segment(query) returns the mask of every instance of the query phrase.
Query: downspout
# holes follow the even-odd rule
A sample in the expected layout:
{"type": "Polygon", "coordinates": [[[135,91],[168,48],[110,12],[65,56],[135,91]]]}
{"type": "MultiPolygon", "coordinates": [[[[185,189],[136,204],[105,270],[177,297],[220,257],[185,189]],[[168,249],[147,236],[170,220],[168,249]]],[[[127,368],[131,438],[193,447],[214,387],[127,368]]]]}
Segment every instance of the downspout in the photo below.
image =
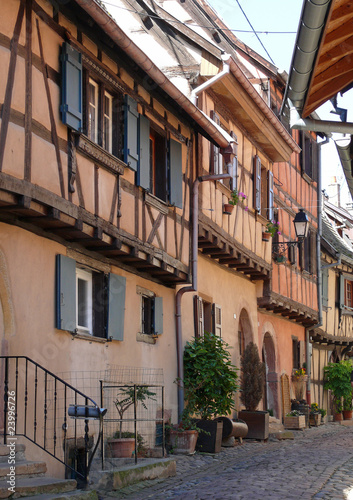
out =
{"type": "Polygon", "coordinates": [[[307,371],[307,382],[306,399],[308,404],[311,405],[311,363],[310,340],[310,332],[315,329],[322,326],[322,280],[321,257],[321,246],[322,224],[322,196],[321,189],[322,191],[321,168],[322,146],[328,143],[330,139],[327,135],[325,140],[318,143],[319,147],[319,157],[318,180],[318,222],[318,231],[316,239],[317,247],[316,246],[317,260],[317,285],[318,317],[318,323],[309,328],[306,328],[305,334],[306,336],[306,349],[307,371]]]}
{"type": "Polygon", "coordinates": [[[175,305],[176,327],[177,364],[178,392],[178,421],[180,421],[181,416],[184,406],[184,390],[182,385],[183,377],[183,353],[182,336],[181,313],[181,300],[184,293],[189,292],[197,291],[197,272],[198,250],[198,217],[199,213],[198,206],[198,198],[200,182],[226,179],[232,176],[229,174],[216,174],[214,175],[207,175],[199,177],[193,182],[192,199],[192,256],[191,260],[192,272],[192,284],[182,288],[176,293],[175,305]]]}
{"type": "MultiPolygon", "coordinates": [[[[190,97],[190,99],[196,106],[197,104],[198,95],[203,91],[210,87],[215,83],[225,77],[230,71],[230,66],[224,60],[223,62],[223,70],[209,79],[199,86],[192,90],[190,97]]],[[[229,58],[230,56],[228,55],[225,57],[229,58]]]]}

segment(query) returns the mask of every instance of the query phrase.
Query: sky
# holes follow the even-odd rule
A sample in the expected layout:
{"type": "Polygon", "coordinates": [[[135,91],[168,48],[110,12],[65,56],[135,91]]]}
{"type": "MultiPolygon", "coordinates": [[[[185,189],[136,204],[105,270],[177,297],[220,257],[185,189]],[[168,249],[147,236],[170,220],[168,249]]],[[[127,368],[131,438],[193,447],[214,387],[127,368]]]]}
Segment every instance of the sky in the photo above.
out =
{"type": "MultiPolygon", "coordinates": [[[[274,63],[280,71],[284,70],[288,73],[290,68],[303,1],[300,0],[207,0],[237,37],[266,59],[274,63]],[[248,20],[257,33],[261,43],[252,30],[248,20]]],[[[341,185],[341,204],[344,208],[346,203],[352,201],[343,173],[335,145],[331,139],[329,144],[322,147],[322,187],[327,190],[328,186],[332,181],[332,177],[336,176],[338,181],[341,185]]],[[[330,112],[334,109],[329,102],[316,111],[321,119],[339,121],[338,117],[330,112]]],[[[353,110],[349,93],[344,96],[338,98],[338,106],[348,109],[348,121],[352,121],[352,114],[353,110]]]]}

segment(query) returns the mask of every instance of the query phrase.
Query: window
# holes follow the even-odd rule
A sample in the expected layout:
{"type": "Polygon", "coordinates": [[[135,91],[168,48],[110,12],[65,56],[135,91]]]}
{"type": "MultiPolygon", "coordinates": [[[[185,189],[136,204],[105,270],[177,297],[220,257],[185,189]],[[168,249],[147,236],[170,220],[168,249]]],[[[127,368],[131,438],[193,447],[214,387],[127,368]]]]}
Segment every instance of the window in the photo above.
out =
{"type": "Polygon", "coordinates": [[[74,333],[115,340],[123,340],[124,330],[124,319],[126,278],[112,273],[106,274],[82,266],[73,259],[62,255],[57,255],[56,260],[56,328],[74,333]]]}
{"type": "Polygon", "coordinates": [[[299,136],[299,144],[301,148],[300,161],[302,173],[307,175],[310,179],[316,179],[317,175],[318,167],[317,163],[318,161],[318,145],[314,138],[307,133],[302,131],[299,136]]]}
{"type": "Polygon", "coordinates": [[[270,220],[274,220],[274,180],[272,172],[262,165],[260,157],[256,154],[253,161],[254,183],[254,207],[257,212],[264,217],[270,220]]]}
{"type": "Polygon", "coordinates": [[[183,203],[182,196],[182,144],[172,138],[168,139],[165,132],[150,123],[149,119],[137,111],[137,103],[129,96],[125,96],[125,102],[124,106],[125,114],[124,122],[125,126],[124,133],[124,160],[132,170],[136,171],[136,181],[137,185],[159,198],[161,200],[177,207],[182,208],[183,203]]]}
{"type": "Polygon", "coordinates": [[[353,312],[353,275],[340,275],[340,309],[346,309],[346,312],[353,312]]]}
{"type": "Polygon", "coordinates": [[[140,333],[144,335],[155,336],[163,334],[163,298],[155,296],[154,292],[148,290],[138,286],[137,288],[137,292],[141,297],[141,329],[140,333]]]}
{"type": "Polygon", "coordinates": [[[292,347],[293,365],[293,369],[297,369],[302,367],[304,363],[305,359],[305,342],[303,341],[299,341],[296,337],[292,337],[292,347]]]}
{"type": "Polygon", "coordinates": [[[64,43],[62,49],[62,89],[61,108],[62,121],[75,131],[84,133],[91,141],[105,149],[109,153],[118,156],[119,152],[118,138],[119,134],[118,114],[113,111],[119,107],[120,96],[114,95],[107,90],[103,82],[93,78],[87,70],[83,69],[81,54],[73,48],[68,43],[64,43]]]}
{"type": "Polygon", "coordinates": [[[210,332],[221,337],[222,329],[222,315],[221,306],[218,305],[206,300],[199,296],[195,295],[194,298],[194,317],[195,337],[201,337],[205,331],[210,332]]]}

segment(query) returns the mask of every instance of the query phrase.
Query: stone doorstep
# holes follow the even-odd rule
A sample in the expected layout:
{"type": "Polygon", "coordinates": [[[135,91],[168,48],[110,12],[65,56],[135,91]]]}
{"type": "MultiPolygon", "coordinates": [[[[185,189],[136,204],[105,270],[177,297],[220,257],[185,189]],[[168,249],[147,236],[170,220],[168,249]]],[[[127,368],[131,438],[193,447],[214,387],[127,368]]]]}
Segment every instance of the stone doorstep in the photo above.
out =
{"type": "Polygon", "coordinates": [[[340,425],[347,426],[353,426],[353,419],[348,419],[350,420],[343,420],[339,422],[340,425]]]}
{"type": "Polygon", "coordinates": [[[90,488],[102,491],[107,491],[118,490],[127,486],[146,480],[171,477],[176,475],[176,461],[172,459],[163,459],[157,460],[147,459],[144,464],[140,464],[128,466],[124,466],[114,470],[108,471],[96,471],[90,474],[90,488]]]}
{"type": "MultiPolygon", "coordinates": [[[[9,455],[10,451],[10,450],[9,446],[4,444],[0,444],[0,457],[7,456],[9,455]]],[[[16,444],[16,453],[24,453],[25,449],[25,445],[21,444],[16,444]]]]}
{"type": "Polygon", "coordinates": [[[10,466],[15,468],[15,476],[29,476],[41,474],[45,474],[47,470],[46,464],[45,462],[25,461],[16,461],[16,463],[11,465],[7,463],[0,463],[0,480],[6,478],[6,476],[10,471],[10,466]]]}
{"type": "MultiPolygon", "coordinates": [[[[63,480],[42,476],[44,477],[24,478],[16,478],[15,493],[15,497],[30,497],[44,493],[58,494],[66,492],[76,491],[76,480],[63,480]]],[[[9,485],[0,486],[0,499],[9,498],[13,493],[7,489],[9,485]]]]}

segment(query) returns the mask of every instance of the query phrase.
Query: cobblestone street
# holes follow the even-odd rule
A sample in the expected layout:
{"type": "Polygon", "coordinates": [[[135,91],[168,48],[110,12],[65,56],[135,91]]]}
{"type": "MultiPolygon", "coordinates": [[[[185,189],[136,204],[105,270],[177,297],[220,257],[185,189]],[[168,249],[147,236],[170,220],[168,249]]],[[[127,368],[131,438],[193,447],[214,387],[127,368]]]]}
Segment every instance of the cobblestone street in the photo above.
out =
{"type": "Polygon", "coordinates": [[[222,448],[222,452],[214,456],[197,454],[190,457],[177,456],[177,476],[163,480],[147,481],[104,497],[105,498],[154,499],[215,499],[280,500],[313,499],[353,499],[353,426],[346,426],[335,423],[328,424],[300,431],[293,431],[294,439],[280,441],[272,436],[267,443],[244,441],[244,445],[231,448],[222,448]]]}

